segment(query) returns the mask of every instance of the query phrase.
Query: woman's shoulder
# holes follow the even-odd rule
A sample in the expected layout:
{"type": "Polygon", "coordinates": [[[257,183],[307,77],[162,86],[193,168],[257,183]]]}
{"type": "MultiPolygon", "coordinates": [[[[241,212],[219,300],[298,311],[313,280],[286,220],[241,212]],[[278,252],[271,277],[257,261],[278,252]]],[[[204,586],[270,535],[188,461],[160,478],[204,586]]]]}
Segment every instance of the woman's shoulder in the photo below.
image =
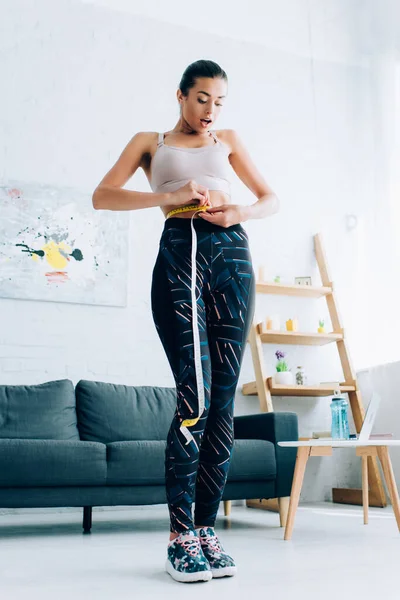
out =
{"type": "Polygon", "coordinates": [[[223,143],[229,148],[230,152],[232,152],[235,146],[235,141],[237,137],[236,131],[232,129],[223,129],[221,130],[214,130],[214,132],[218,139],[223,143]]]}
{"type": "Polygon", "coordinates": [[[152,142],[157,139],[158,139],[159,135],[159,132],[151,131],[139,131],[134,134],[132,138],[145,143],[148,142],[152,142]]]}
{"type": "Polygon", "coordinates": [[[139,131],[133,134],[128,144],[132,149],[135,148],[139,151],[144,155],[148,154],[153,155],[154,151],[157,146],[159,136],[159,132],[149,131],[139,131]]]}

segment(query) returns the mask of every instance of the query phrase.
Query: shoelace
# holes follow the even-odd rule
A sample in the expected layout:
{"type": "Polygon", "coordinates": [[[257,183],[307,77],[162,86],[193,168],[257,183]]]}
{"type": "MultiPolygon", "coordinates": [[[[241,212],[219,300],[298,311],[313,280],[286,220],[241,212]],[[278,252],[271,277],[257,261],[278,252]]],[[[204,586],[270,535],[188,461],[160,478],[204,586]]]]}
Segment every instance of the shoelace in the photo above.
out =
{"type": "Polygon", "coordinates": [[[204,538],[201,539],[214,551],[221,553],[223,552],[223,550],[219,541],[218,537],[215,535],[212,536],[208,536],[204,538]]]}
{"type": "Polygon", "coordinates": [[[181,544],[184,549],[189,555],[193,557],[197,556],[200,550],[200,544],[198,539],[187,539],[181,541],[181,544]]]}

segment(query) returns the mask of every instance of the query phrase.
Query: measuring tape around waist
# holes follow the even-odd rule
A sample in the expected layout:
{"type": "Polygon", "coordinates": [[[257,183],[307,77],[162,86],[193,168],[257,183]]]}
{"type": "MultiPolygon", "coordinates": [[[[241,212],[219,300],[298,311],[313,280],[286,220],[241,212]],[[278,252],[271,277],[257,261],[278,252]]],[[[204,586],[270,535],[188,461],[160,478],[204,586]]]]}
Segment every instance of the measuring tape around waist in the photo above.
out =
{"type": "Polygon", "coordinates": [[[166,218],[168,218],[173,215],[178,213],[187,212],[191,210],[197,209],[196,212],[205,211],[207,210],[207,206],[200,206],[196,204],[191,204],[193,205],[189,205],[173,209],[167,213],[166,218]]]}
{"type": "Polygon", "coordinates": [[[197,310],[196,291],[196,280],[197,282],[196,269],[197,237],[196,231],[193,224],[193,220],[196,214],[207,209],[207,207],[198,207],[198,205],[189,205],[187,206],[174,209],[167,214],[167,218],[172,214],[179,212],[186,212],[190,210],[197,209],[191,218],[192,241],[191,258],[191,293],[192,315],[192,323],[194,354],[194,360],[198,401],[198,416],[195,418],[183,420],[181,424],[180,429],[186,440],[186,446],[192,441],[197,445],[193,437],[188,428],[196,424],[199,420],[205,407],[204,382],[201,361],[201,352],[197,310]]]}

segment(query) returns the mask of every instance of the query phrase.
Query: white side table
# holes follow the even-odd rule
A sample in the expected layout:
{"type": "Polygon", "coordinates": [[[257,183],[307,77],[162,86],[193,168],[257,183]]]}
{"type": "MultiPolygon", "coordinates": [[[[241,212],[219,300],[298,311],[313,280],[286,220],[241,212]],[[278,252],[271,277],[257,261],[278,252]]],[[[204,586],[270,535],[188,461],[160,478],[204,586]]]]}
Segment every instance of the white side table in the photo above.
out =
{"type": "Polygon", "coordinates": [[[388,448],[390,446],[400,446],[400,440],[384,439],[375,439],[367,441],[351,440],[325,440],[311,439],[298,441],[278,442],[281,447],[294,447],[298,448],[289,506],[288,514],[284,537],[285,541],[291,539],[294,523],[295,515],[298,505],[307,462],[310,456],[331,456],[333,448],[347,448],[352,447],[356,448],[356,454],[362,458],[362,488],[364,519],[364,523],[368,524],[368,508],[369,504],[368,489],[368,465],[367,460],[368,456],[379,457],[399,530],[400,530],[400,502],[388,448]]]}

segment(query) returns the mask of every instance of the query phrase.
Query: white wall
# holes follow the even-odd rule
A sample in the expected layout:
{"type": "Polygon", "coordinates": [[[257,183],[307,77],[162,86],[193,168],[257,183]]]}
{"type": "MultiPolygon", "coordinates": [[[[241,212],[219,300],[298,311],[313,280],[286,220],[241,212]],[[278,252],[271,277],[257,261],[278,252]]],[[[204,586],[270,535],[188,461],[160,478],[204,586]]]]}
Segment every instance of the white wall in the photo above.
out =
{"type": "MultiPolygon", "coordinates": [[[[379,261],[371,271],[363,255],[381,198],[377,195],[375,162],[380,126],[379,116],[384,112],[383,96],[376,90],[388,50],[384,44],[376,55],[369,44],[374,3],[358,1],[309,0],[255,3],[217,3],[205,2],[190,10],[187,2],[102,2],[5,0],[2,4],[1,61],[5,93],[0,96],[0,178],[78,187],[90,194],[136,130],[169,130],[179,117],[175,91],[185,66],[199,58],[215,59],[227,72],[230,80],[229,96],[218,126],[237,129],[256,163],[281,199],[281,213],[268,220],[246,221],[255,265],[264,264],[268,275],[291,281],[297,275],[310,275],[319,283],[312,247],[312,235],[321,230],[356,368],[400,357],[395,344],[388,351],[376,329],[373,346],[365,323],[369,306],[362,276],[380,277],[389,273],[389,260],[383,272],[379,261]],[[357,214],[359,227],[350,232],[345,228],[347,214],[357,214]]],[[[81,377],[134,385],[173,385],[171,373],[152,321],[150,306],[151,276],[164,217],[158,207],[130,213],[129,295],[127,308],[120,308],[0,299],[0,383],[32,383],[67,377],[76,383],[81,377]]],[[[302,500],[329,499],[332,485],[348,486],[355,482],[351,459],[311,460],[302,500]]],[[[334,380],[342,377],[335,348],[290,348],[288,356],[291,366],[305,365],[311,380],[334,380]]],[[[258,297],[257,315],[279,309],[283,318],[297,313],[303,330],[315,329],[319,316],[328,316],[324,302],[258,297]]],[[[301,435],[329,427],[329,399],[275,399],[275,410],[294,410],[299,414],[301,435]]],[[[249,349],[245,357],[236,403],[236,414],[258,411],[258,399],[241,396],[240,384],[254,379],[249,349]]],[[[241,182],[234,177],[234,202],[247,204],[256,200],[241,182]]],[[[139,171],[125,187],[150,191],[144,175],[139,171]]],[[[265,359],[271,363],[275,348],[265,348],[265,359]]],[[[381,31],[373,31],[377,41],[385,38],[381,31]]],[[[383,234],[386,220],[382,218],[379,234],[383,234]]]]}

